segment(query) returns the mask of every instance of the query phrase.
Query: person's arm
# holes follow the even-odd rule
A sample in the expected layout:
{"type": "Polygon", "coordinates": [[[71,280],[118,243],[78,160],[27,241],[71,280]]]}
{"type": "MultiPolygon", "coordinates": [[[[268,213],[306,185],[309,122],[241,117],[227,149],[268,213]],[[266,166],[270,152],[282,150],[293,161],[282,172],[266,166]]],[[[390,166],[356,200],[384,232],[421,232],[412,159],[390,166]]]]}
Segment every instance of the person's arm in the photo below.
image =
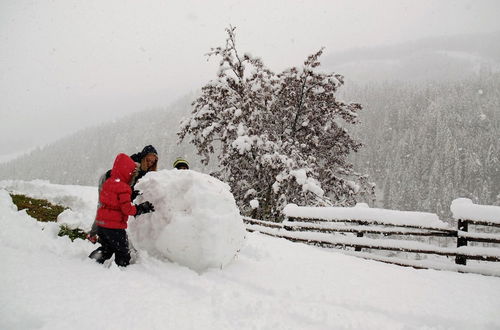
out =
{"type": "Polygon", "coordinates": [[[124,192],[118,194],[118,199],[120,204],[120,208],[122,213],[128,215],[136,215],[137,211],[137,210],[134,204],[132,204],[131,199],[131,190],[124,192]]]}
{"type": "Polygon", "coordinates": [[[154,206],[148,201],[146,201],[137,205],[132,204],[130,197],[130,192],[128,193],[122,193],[117,196],[119,196],[120,206],[122,213],[135,216],[138,215],[153,212],[155,211],[154,206]]]}

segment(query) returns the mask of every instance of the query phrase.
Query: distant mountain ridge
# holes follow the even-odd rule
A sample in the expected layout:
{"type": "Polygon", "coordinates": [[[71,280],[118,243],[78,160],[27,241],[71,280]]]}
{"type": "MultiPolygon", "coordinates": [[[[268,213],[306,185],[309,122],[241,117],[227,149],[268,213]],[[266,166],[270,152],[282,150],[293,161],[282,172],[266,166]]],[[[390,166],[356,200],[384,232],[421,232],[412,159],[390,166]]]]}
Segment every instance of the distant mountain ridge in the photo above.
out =
{"type": "Polygon", "coordinates": [[[485,71],[500,72],[500,31],[486,34],[431,38],[387,46],[354,49],[334,53],[325,57],[322,64],[325,69],[344,75],[348,81],[359,83],[370,81],[446,81],[458,80],[485,71]]]}
{"type": "Polygon", "coordinates": [[[500,31],[491,33],[470,35],[462,35],[442,37],[429,38],[386,46],[382,46],[362,48],[356,48],[334,53],[328,56],[328,62],[340,64],[351,61],[368,60],[375,60],[395,58],[399,58],[410,55],[416,52],[427,51],[440,51],[444,50],[474,54],[500,62],[500,31]]]}

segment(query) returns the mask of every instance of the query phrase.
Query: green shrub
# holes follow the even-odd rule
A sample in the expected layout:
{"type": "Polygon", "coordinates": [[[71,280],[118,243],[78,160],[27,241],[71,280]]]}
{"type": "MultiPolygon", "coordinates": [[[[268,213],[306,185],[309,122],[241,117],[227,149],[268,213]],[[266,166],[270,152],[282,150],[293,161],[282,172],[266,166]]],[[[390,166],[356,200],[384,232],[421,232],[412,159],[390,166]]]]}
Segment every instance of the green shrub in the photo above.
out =
{"type": "Polygon", "coordinates": [[[78,238],[81,239],[86,239],[86,235],[87,233],[82,230],[78,228],[74,229],[69,228],[67,225],[61,225],[60,228],[60,232],[59,230],[58,236],[69,236],[72,242],[73,241],[78,238]]]}

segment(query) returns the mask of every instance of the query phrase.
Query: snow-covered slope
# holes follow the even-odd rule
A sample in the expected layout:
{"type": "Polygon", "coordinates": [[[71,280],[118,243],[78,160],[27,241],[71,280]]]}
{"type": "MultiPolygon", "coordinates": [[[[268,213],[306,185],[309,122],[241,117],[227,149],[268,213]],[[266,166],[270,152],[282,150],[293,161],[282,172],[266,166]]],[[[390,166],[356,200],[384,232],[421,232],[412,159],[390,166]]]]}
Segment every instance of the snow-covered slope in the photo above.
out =
{"type": "MultiPolygon", "coordinates": [[[[417,328],[490,329],[500,328],[500,278],[470,274],[405,268],[350,257],[333,250],[322,249],[264,236],[256,233],[249,233],[237,259],[223,269],[210,270],[200,275],[185,267],[156,259],[141,250],[137,262],[122,270],[113,264],[108,269],[86,257],[96,247],[87,241],[57,237],[57,224],[40,224],[23,212],[16,211],[7,193],[0,189],[0,258],[2,265],[0,273],[0,329],[253,329],[413,329],[417,328]]],[[[16,187],[19,193],[23,185],[26,194],[52,198],[66,194],[66,200],[85,205],[75,201],[90,199],[92,187],[62,186],[44,183],[44,189],[34,189],[38,185],[0,182],[0,188],[16,187]]],[[[89,200],[86,212],[84,207],[74,213],[94,214],[95,206],[89,200]]]]}

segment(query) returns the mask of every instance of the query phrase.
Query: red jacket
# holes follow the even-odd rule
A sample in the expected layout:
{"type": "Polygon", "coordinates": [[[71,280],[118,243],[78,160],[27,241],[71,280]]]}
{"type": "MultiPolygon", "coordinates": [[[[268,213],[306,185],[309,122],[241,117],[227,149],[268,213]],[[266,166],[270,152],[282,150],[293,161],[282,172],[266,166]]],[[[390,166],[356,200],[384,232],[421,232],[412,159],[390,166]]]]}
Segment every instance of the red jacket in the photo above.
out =
{"type": "Polygon", "coordinates": [[[136,164],[128,155],[121,153],[116,158],[111,173],[111,177],[104,182],[99,196],[100,206],[97,212],[96,220],[96,224],[102,227],[114,229],[127,229],[128,216],[137,214],[136,208],[131,202],[131,195],[132,191],[129,184],[136,168],[136,164]]]}

